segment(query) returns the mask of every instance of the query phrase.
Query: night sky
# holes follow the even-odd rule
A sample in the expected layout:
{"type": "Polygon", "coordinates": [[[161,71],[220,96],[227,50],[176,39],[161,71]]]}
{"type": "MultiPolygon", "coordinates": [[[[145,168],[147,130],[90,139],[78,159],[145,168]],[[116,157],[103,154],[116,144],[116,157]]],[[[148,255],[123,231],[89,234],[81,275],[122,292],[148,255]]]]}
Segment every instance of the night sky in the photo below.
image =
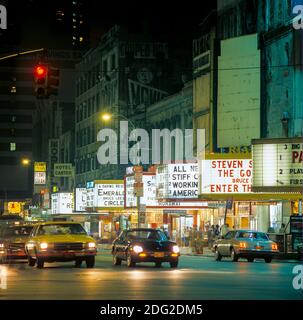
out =
{"type": "MultiPolygon", "coordinates": [[[[102,34],[115,24],[126,26],[132,32],[139,33],[143,32],[144,26],[147,27],[148,33],[157,40],[165,40],[180,46],[189,45],[199,29],[198,25],[216,4],[216,0],[204,0],[200,2],[194,0],[186,1],[159,0],[149,1],[136,1],[138,0],[121,1],[83,0],[89,38],[88,48],[96,45],[102,34]]],[[[26,48],[45,47],[63,49],[67,47],[70,39],[70,31],[67,27],[59,32],[56,28],[55,18],[55,14],[58,7],[66,8],[72,0],[45,0],[41,1],[37,0],[8,0],[8,28],[5,35],[0,38],[2,48],[16,46],[26,48]]]]}

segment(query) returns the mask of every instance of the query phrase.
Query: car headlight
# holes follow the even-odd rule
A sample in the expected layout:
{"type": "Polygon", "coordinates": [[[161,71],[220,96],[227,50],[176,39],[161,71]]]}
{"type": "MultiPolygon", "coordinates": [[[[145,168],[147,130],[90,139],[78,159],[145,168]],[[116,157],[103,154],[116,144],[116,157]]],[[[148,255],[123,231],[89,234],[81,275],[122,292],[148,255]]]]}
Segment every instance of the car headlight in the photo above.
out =
{"type": "Polygon", "coordinates": [[[48,248],[48,244],[43,242],[43,243],[40,244],[40,249],[47,249],[48,248]]]}
{"type": "Polygon", "coordinates": [[[143,248],[140,246],[136,245],[133,247],[133,251],[136,253],[140,253],[143,252],[143,248]]]}
{"type": "Polygon", "coordinates": [[[96,247],[96,243],[94,242],[89,242],[88,244],[88,248],[95,248],[96,247]]]}
{"type": "Polygon", "coordinates": [[[174,245],[172,248],[173,253],[179,253],[180,251],[179,246],[178,245],[174,245]]]}
{"type": "Polygon", "coordinates": [[[0,243],[0,248],[4,248],[5,247],[4,243],[0,243]]]}

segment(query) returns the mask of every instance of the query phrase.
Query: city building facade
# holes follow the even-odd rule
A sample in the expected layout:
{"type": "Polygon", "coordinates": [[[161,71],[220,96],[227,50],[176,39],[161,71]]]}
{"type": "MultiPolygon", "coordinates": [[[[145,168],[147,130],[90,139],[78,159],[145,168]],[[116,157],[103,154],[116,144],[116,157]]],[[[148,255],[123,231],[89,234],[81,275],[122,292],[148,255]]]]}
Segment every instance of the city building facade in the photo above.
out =
{"type": "Polygon", "coordinates": [[[170,83],[166,80],[169,73],[168,45],[164,43],[159,43],[152,41],[145,35],[135,35],[129,34],[122,28],[115,26],[103,36],[98,47],[88,52],[77,66],[76,103],[76,184],[84,186],[88,181],[96,179],[122,179],[127,165],[111,164],[99,164],[96,155],[101,143],[96,141],[99,130],[103,128],[111,128],[118,133],[120,120],[128,120],[130,126],[139,115],[146,117],[148,107],[167,96],[171,93],[170,83]],[[105,123],[101,117],[103,112],[111,115],[111,122],[105,123]]]}

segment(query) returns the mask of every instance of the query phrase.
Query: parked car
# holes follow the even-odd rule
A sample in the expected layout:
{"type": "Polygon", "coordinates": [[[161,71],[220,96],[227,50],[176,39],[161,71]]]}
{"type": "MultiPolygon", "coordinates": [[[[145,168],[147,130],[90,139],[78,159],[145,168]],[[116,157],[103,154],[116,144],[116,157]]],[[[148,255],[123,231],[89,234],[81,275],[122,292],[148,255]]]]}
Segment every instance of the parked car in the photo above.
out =
{"type": "Polygon", "coordinates": [[[19,259],[27,259],[27,255],[25,251],[25,244],[30,235],[34,225],[21,225],[17,224],[15,225],[10,225],[1,228],[0,233],[0,263],[4,263],[12,260],[19,259]]]}
{"type": "Polygon", "coordinates": [[[221,261],[222,257],[231,257],[233,261],[238,261],[239,258],[246,258],[249,262],[253,262],[255,258],[263,258],[266,263],[270,263],[273,257],[278,254],[278,245],[274,242],[269,239],[266,233],[247,230],[235,230],[229,232],[224,236],[214,242],[213,246],[213,250],[215,254],[215,258],[217,261],[221,261]]]}
{"type": "Polygon", "coordinates": [[[28,258],[28,264],[33,267],[36,263],[38,268],[43,268],[45,262],[56,262],[75,261],[75,267],[81,267],[82,261],[85,261],[88,268],[93,268],[95,263],[95,257],[97,252],[95,240],[91,237],[88,236],[81,224],[73,222],[54,221],[52,222],[46,222],[37,224],[33,229],[26,245],[26,250],[28,258]]]}
{"type": "Polygon", "coordinates": [[[125,230],[113,241],[112,249],[113,261],[114,265],[120,265],[124,259],[127,263],[127,267],[134,267],[136,263],[147,262],[155,262],[156,267],[160,267],[163,262],[167,262],[170,263],[171,268],[177,268],[180,254],[179,248],[175,242],[169,240],[163,231],[158,229],[146,228],[137,228],[135,229],[125,230]]]}

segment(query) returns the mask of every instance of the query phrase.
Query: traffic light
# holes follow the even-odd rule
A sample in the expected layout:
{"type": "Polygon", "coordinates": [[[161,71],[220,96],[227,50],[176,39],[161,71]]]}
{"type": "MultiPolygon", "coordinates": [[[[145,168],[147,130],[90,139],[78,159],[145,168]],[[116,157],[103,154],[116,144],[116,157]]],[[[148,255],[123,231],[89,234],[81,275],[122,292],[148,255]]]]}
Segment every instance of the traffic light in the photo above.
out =
{"type": "Polygon", "coordinates": [[[50,67],[48,71],[48,90],[49,94],[58,95],[58,91],[60,74],[60,70],[56,68],[50,67]]]}
{"type": "Polygon", "coordinates": [[[44,64],[39,64],[35,66],[34,71],[34,85],[35,93],[38,99],[45,99],[49,98],[50,95],[58,95],[59,80],[60,74],[60,70],[44,64]]]}
{"type": "Polygon", "coordinates": [[[47,85],[48,87],[48,68],[47,66],[42,64],[39,64],[35,66],[34,71],[34,87],[35,93],[37,98],[41,99],[45,98],[48,98],[47,85]]]}

